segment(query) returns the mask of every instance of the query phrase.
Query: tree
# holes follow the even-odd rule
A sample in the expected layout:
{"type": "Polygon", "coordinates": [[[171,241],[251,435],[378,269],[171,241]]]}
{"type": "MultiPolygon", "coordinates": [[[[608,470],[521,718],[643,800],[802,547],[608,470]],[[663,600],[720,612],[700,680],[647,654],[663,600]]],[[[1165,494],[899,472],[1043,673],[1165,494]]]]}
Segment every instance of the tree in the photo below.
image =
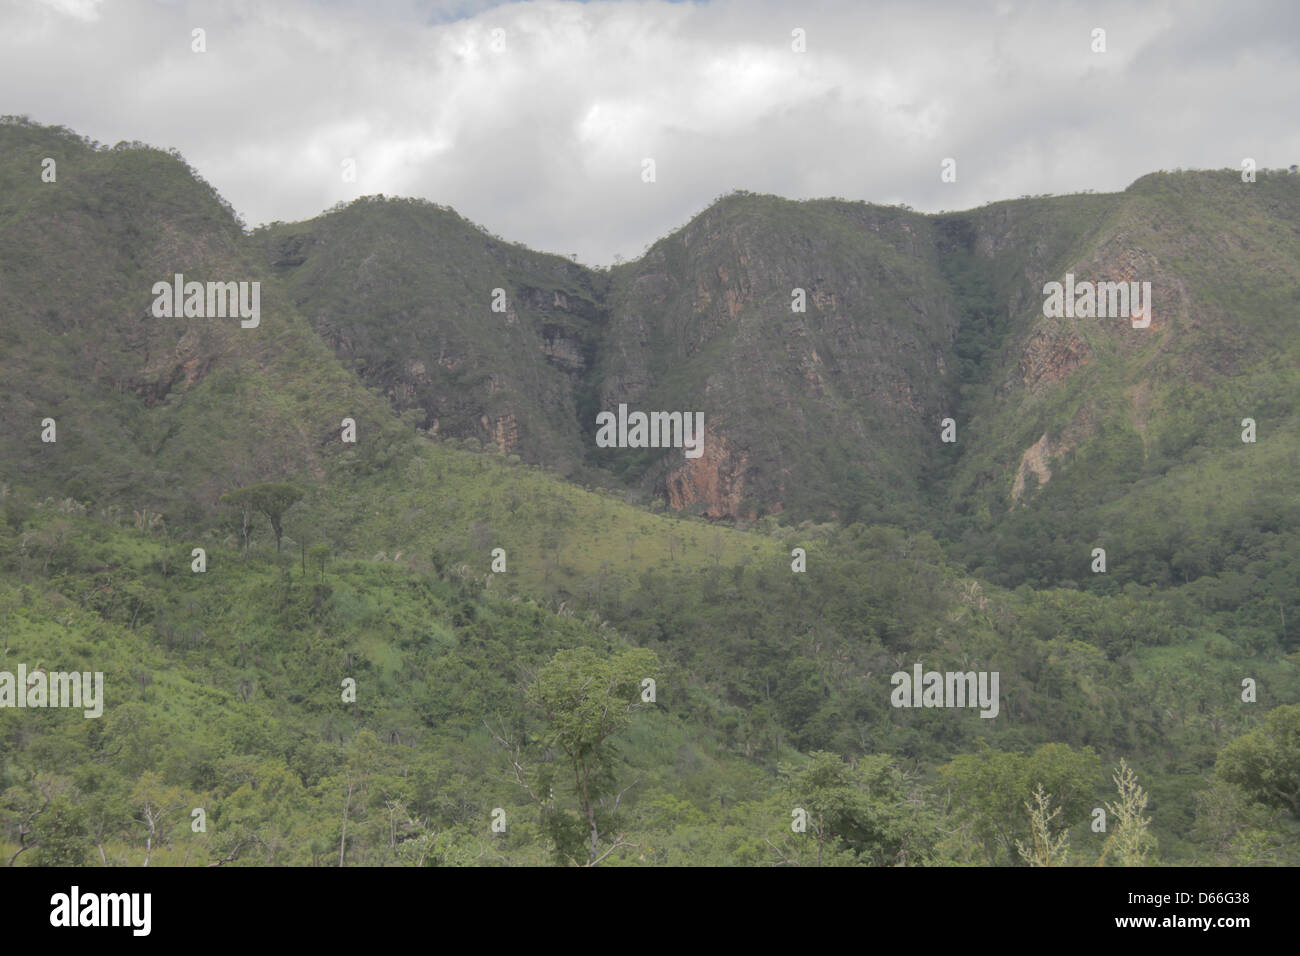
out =
{"type": "Polygon", "coordinates": [[[1086,797],[1101,769],[1098,757],[1089,746],[1076,751],[1067,745],[1054,743],[1041,746],[1029,757],[988,748],[981,740],[979,752],[960,755],[939,770],[951,780],[957,820],[970,827],[982,846],[989,863],[995,865],[1017,859],[1016,841],[1032,837],[1023,806],[1040,783],[1045,794],[1053,798],[1061,811],[1060,824],[1067,828],[1086,818],[1089,807],[1086,797]]]}
{"type": "MultiPolygon", "coordinates": [[[[860,756],[852,767],[834,752],[818,751],[811,754],[808,763],[797,771],[786,771],[789,781],[784,789],[787,803],[804,810],[816,845],[815,864],[899,865],[930,862],[938,834],[936,815],[926,804],[925,794],[885,755],[860,756]]],[[[786,863],[796,863],[799,853],[793,849],[788,853],[773,845],[786,863]]],[[[788,835],[785,846],[797,846],[788,835]]]]}
{"type": "Polygon", "coordinates": [[[320,572],[320,581],[324,579],[326,563],[331,554],[331,550],[328,545],[320,544],[316,544],[307,550],[306,554],[313,567],[319,566],[320,572]]]}
{"type": "Polygon", "coordinates": [[[1214,862],[1219,865],[1257,865],[1261,862],[1272,862],[1271,848],[1260,854],[1259,843],[1271,837],[1284,837],[1270,819],[1280,811],[1251,801],[1241,788],[1222,779],[1216,779],[1210,786],[1195,795],[1195,823],[1192,829],[1193,838],[1207,846],[1214,855],[1214,862]]]}
{"type": "Polygon", "coordinates": [[[220,502],[240,508],[245,551],[248,544],[249,520],[254,510],[266,516],[275,534],[278,554],[283,533],[282,516],[303,497],[303,491],[292,483],[266,482],[245,487],[221,496],[220,502]]]}
{"type": "MultiPolygon", "coordinates": [[[[532,701],[541,708],[548,725],[548,743],[559,746],[568,758],[572,768],[580,815],[588,834],[588,865],[594,865],[624,842],[619,836],[604,854],[600,854],[601,824],[597,811],[601,798],[614,792],[614,751],[609,738],[627,727],[632,712],[641,706],[640,693],[642,679],[657,677],[658,659],[651,650],[637,648],[607,658],[586,647],[558,652],[541,671],[531,690],[532,701]]],[[[600,815],[612,818],[617,809],[617,798],[611,811],[600,815]]]]}
{"type": "Polygon", "coordinates": [[[1220,779],[1240,787],[1252,801],[1288,811],[1295,819],[1300,819],[1300,704],[1275,708],[1264,719],[1264,726],[1237,738],[1224,747],[1216,761],[1215,772],[1220,779]]]}
{"type": "Polygon", "coordinates": [[[4,864],[11,867],[25,851],[34,850],[31,861],[36,866],[84,866],[88,861],[89,842],[84,804],[70,778],[44,772],[35,775],[25,784],[12,787],[0,794],[0,810],[11,816],[17,837],[17,849],[4,864]]]}
{"type": "Polygon", "coordinates": [[[179,816],[197,801],[178,787],[165,785],[157,772],[151,770],[144,773],[133,788],[130,796],[132,808],[138,813],[137,819],[145,830],[145,854],[142,866],[147,867],[156,848],[165,844],[179,816]]]}

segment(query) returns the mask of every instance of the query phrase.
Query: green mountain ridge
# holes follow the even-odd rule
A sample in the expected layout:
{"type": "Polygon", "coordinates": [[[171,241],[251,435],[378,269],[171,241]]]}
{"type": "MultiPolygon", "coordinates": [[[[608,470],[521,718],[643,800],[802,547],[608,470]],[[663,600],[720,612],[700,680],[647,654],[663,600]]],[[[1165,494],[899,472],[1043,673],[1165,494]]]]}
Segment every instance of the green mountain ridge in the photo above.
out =
{"type": "Polygon", "coordinates": [[[1041,782],[1063,809],[1075,862],[1122,861],[1088,823],[1091,809],[1116,796],[1109,771],[1125,758],[1148,791],[1156,855],[1125,851],[1123,862],[1294,863],[1298,819],[1258,778],[1259,766],[1285,775],[1300,703],[1294,632],[1300,571],[1295,471],[1297,180],[1263,172],[1253,186],[1219,173],[1153,174],[1121,194],[1030,199],[937,216],[834,200],[799,203],[742,193],[723,198],[635,261],[601,272],[502,241],[429,202],[366,198],[307,222],[244,231],[228,206],[177,157],[133,143],[99,149],[68,132],[11,120],[0,124],[0,602],[7,622],[0,665],[105,671],[104,718],[0,707],[0,859],[19,864],[546,864],[690,864],[1020,864],[1031,833],[1024,805],[1041,782]],[[1042,317],[1041,285],[1065,274],[1128,277],[1151,275],[1158,302],[1151,330],[1042,317]],[[594,412],[617,405],[703,411],[710,429],[703,457],[594,448],[594,412]],[[924,668],[1000,673],[1000,715],[892,707],[890,674],[924,668]],[[263,320],[153,318],[151,286],[179,272],[196,281],[261,281],[263,320]],[[248,530],[221,495],[268,480],[296,482],[304,497],[284,513],[282,542],[256,513],[248,530]],[[567,714],[585,714],[591,680],[633,705],[594,750],[568,751],[567,714]],[[792,832],[791,808],[821,808],[822,830],[792,832]],[[1258,442],[1241,442],[1241,418],[1257,420],[1258,442]],[[57,181],[40,181],[43,157],[57,158],[57,181]],[[1107,548],[1107,573],[1090,572],[1096,546],[1107,548]],[[44,418],[56,419],[57,442],[41,441],[44,418]],[[958,441],[938,440],[949,416],[958,441]]]}

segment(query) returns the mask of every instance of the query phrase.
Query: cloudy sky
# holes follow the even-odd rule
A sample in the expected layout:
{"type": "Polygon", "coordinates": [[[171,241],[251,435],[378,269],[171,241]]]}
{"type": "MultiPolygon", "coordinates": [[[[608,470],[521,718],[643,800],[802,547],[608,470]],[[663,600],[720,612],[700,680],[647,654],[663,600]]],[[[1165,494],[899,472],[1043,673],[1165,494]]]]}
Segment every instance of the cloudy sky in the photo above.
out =
{"type": "Polygon", "coordinates": [[[797,198],[837,196],[939,211],[1028,194],[1117,190],[1152,169],[1237,167],[1250,156],[1263,168],[1300,163],[1300,3],[1280,2],[1032,3],[1016,0],[892,3],[738,0],[705,3],[350,0],[203,3],[100,0],[0,0],[0,110],[67,127],[105,143],[134,139],[178,150],[250,223],[308,218],[340,200],[376,193],[419,196],[447,205],[506,238],[598,265],[636,254],[726,192],[739,188],[797,198]],[[943,159],[956,159],[956,183],[940,182],[943,159]],[[344,182],[343,163],[355,160],[356,182],[344,182]],[[646,158],[654,159],[655,182],[642,181],[646,158]],[[203,29],[206,52],[195,52],[194,29],[203,29]],[[1104,29],[1105,52],[1093,52],[1097,28],[1104,29]]]}

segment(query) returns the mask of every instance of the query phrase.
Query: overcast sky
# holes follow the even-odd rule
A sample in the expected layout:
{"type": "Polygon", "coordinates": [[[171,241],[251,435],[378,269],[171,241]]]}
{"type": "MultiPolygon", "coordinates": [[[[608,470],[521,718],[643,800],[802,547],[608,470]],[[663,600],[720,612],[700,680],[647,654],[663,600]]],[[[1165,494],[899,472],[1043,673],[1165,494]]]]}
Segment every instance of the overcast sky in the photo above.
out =
{"type": "Polygon", "coordinates": [[[830,2],[385,2],[116,2],[112,0],[0,0],[0,110],[67,127],[108,144],[131,139],[177,149],[251,224],[308,218],[339,201],[370,194],[419,196],[447,205],[506,238],[601,266],[618,254],[631,258],[724,193],[739,188],[797,198],[837,196],[939,211],[1028,194],[1118,190],[1153,169],[1238,167],[1249,156],[1263,168],[1300,162],[1300,3],[1226,3],[830,2]],[[956,183],[940,182],[941,162],[956,159],[956,183]],[[193,29],[205,30],[206,53],[193,52],[193,29]],[[356,182],[342,180],[346,158],[356,160],[356,182]],[[1095,27],[1105,29],[1105,52],[1093,52],[1095,27]],[[642,181],[645,158],[655,160],[655,182],[642,181]],[[793,50],[800,29],[807,50],[793,50]]]}

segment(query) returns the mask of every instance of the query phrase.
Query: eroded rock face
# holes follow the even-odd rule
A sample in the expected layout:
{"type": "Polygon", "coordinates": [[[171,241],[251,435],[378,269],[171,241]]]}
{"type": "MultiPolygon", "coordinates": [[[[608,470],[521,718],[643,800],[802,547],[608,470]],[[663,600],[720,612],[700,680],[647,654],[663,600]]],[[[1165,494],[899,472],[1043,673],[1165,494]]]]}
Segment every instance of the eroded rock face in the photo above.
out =
{"type": "Polygon", "coordinates": [[[1021,459],[1011,493],[1012,504],[1018,504],[1023,496],[1027,477],[1032,473],[1036,478],[1039,486],[1045,485],[1051,478],[1050,460],[1053,454],[1053,444],[1046,433],[1026,451],[1021,459]]]}
{"type": "Polygon", "coordinates": [[[580,343],[559,331],[548,328],[543,329],[543,337],[540,347],[542,352],[552,364],[566,372],[578,375],[587,369],[587,361],[581,349],[580,343]]]}
{"type": "Polygon", "coordinates": [[[743,517],[749,519],[756,518],[755,512],[742,513],[741,502],[744,497],[749,456],[745,451],[733,449],[720,429],[706,425],[702,454],[699,458],[686,460],[668,475],[665,481],[666,495],[669,506],[676,511],[698,508],[704,517],[714,519],[743,517]]]}
{"type": "Polygon", "coordinates": [[[412,359],[409,359],[406,368],[406,375],[407,379],[415,384],[422,385],[430,384],[431,380],[427,372],[427,368],[424,362],[412,359]]]}
{"type": "Polygon", "coordinates": [[[1103,329],[1121,333],[1149,335],[1172,327],[1174,315],[1185,311],[1186,298],[1181,283],[1163,269],[1155,255],[1126,245],[1128,237],[1121,234],[1076,268],[1076,279],[1090,281],[1095,285],[1104,282],[1151,282],[1150,325],[1136,330],[1128,318],[1097,319],[1103,329]]]}
{"type": "Polygon", "coordinates": [[[1096,432],[1096,426],[1091,411],[1085,406],[1079,409],[1056,439],[1045,433],[1022,454],[1011,492],[1012,507],[1026,502],[1026,484],[1031,474],[1035,477],[1039,488],[1048,483],[1053,475],[1053,468],[1062,457],[1071,453],[1096,432]]]}
{"type": "MultiPolygon", "coordinates": [[[[1016,437],[1001,444],[996,495],[1005,499],[1007,470],[1016,463],[1013,501],[1023,501],[1032,474],[1043,484],[1060,471],[1068,441],[1055,432],[1034,440],[1018,426],[1043,398],[1081,388],[1100,365],[1178,333],[1232,326],[1232,317],[1189,309],[1178,266],[1140,218],[1107,215],[1124,197],[1073,197],[937,218],[865,204],[741,195],[721,200],[631,263],[600,273],[539,253],[488,241],[448,210],[377,204],[285,228],[268,249],[268,265],[285,275],[316,329],[367,382],[384,388],[398,409],[423,408],[425,427],[441,437],[473,437],[499,450],[559,468],[611,468],[618,481],[678,509],[724,518],[751,512],[833,517],[843,508],[901,507],[938,463],[934,433],[944,417],[963,418],[965,360],[955,348],[973,314],[1005,315],[1005,333],[965,335],[962,347],[977,343],[997,407],[1015,408],[1004,420],[1016,437]],[[594,454],[594,415],[623,403],[642,410],[702,411],[710,437],[701,460],[633,454],[619,461],[594,454]],[[1151,326],[1136,330],[1125,317],[1056,320],[1043,317],[1043,284],[1070,273],[1080,282],[1152,283],[1151,326]],[[369,211],[384,216],[346,229],[333,224],[369,211]],[[507,295],[503,313],[488,309],[489,294],[499,286],[507,295]],[[403,245],[383,244],[395,231],[414,239],[403,245]]],[[[1215,342],[1213,372],[1232,363],[1231,342],[1215,342]]],[[[1182,366],[1212,361],[1197,353],[1182,366]]]]}
{"type": "Polygon", "coordinates": [[[485,431],[502,454],[509,454],[518,447],[520,438],[518,422],[512,413],[508,413],[493,420],[484,415],[480,420],[485,431]]]}
{"type": "Polygon", "coordinates": [[[1037,391],[1060,381],[1085,364],[1092,353],[1086,342],[1070,330],[1041,327],[1034,332],[1022,351],[1019,366],[1020,374],[1025,387],[1031,391],[1037,391]]]}
{"type": "Polygon", "coordinates": [[[1125,348],[1143,346],[1155,334],[1173,328],[1175,317],[1187,314],[1187,298],[1181,282],[1163,271],[1155,257],[1143,251],[1125,246],[1121,237],[1065,271],[1074,275],[1076,288],[1086,282],[1099,289],[1103,283],[1150,284],[1150,301],[1143,300],[1149,312],[1149,324],[1135,329],[1132,316],[1107,316],[1055,319],[1039,321],[1024,343],[1019,360],[1019,374],[1024,387],[1032,393],[1037,393],[1064,380],[1091,360],[1094,351],[1086,339],[1094,328],[1099,335],[1121,337],[1125,348]]]}

